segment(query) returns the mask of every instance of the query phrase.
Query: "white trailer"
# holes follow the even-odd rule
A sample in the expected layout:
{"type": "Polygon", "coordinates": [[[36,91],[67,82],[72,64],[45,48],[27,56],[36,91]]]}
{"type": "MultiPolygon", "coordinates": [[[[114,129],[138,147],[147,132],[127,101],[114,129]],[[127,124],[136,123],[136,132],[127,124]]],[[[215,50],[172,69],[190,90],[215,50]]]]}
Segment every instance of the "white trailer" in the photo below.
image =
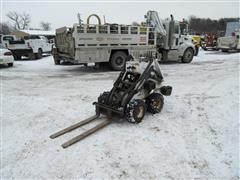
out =
{"type": "Polygon", "coordinates": [[[48,53],[52,51],[53,47],[53,43],[50,43],[48,39],[46,37],[42,36],[34,35],[29,36],[24,37],[24,39],[20,40],[7,41],[7,48],[11,51],[13,55],[15,60],[20,60],[22,56],[30,57],[28,58],[30,59],[41,59],[42,57],[42,53],[48,53]]]}
{"type": "Polygon", "coordinates": [[[194,46],[191,41],[188,40],[187,37],[181,36],[179,23],[171,19],[167,19],[162,23],[158,18],[158,14],[153,11],[149,11],[146,17],[148,22],[138,26],[111,24],[106,24],[102,25],[98,16],[94,14],[89,16],[87,24],[76,24],[71,28],[63,27],[56,30],[55,47],[53,53],[55,64],[60,64],[61,61],[67,61],[76,64],[81,64],[109,62],[111,66],[114,70],[120,70],[124,69],[126,58],[129,54],[137,58],[140,56],[144,56],[149,53],[155,53],[158,59],[164,61],[171,59],[175,60],[180,58],[183,62],[190,63],[194,54],[194,46]],[[89,24],[89,17],[96,16],[99,20],[99,24],[95,25],[89,24]]]}

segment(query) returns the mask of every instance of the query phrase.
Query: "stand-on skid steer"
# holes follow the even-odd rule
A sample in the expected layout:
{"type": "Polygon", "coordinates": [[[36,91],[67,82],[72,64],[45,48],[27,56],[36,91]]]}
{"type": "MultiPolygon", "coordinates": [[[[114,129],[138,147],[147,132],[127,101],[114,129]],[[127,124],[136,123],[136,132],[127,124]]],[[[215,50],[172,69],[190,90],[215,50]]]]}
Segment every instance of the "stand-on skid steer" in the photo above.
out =
{"type": "Polygon", "coordinates": [[[163,95],[167,96],[171,95],[172,90],[172,86],[162,86],[163,78],[158,61],[152,57],[144,58],[144,57],[137,60],[133,59],[130,55],[127,59],[126,68],[121,72],[120,72],[119,76],[115,82],[111,91],[104,92],[98,97],[98,101],[93,103],[96,108],[96,115],[89,118],[71,126],[60,131],[50,136],[51,138],[55,138],[93,121],[97,119],[101,114],[106,114],[107,118],[106,120],[96,126],[73,138],[62,145],[63,149],[77,142],[100,129],[107,125],[111,123],[112,117],[113,114],[120,115],[120,117],[124,117],[131,123],[140,123],[144,117],[146,111],[153,113],[159,113],[162,109],[164,102],[163,95]]]}

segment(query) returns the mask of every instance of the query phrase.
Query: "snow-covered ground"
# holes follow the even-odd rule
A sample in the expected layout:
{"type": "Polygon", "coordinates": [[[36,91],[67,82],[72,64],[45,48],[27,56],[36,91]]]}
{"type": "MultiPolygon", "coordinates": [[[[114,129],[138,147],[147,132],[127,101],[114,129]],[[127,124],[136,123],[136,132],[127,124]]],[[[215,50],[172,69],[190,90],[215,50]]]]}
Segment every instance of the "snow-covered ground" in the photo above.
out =
{"type": "Polygon", "coordinates": [[[49,135],[95,113],[93,103],[101,92],[111,89],[114,80],[118,76],[118,72],[110,71],[105,69],[95,70],[91,67],[87,68],[80,66],[55,66],[51,56],[35,61],[16,61],[13,68],[2,67],[0,71],[1,85],[1,173],[2,179],[18,178],[23,179],[53,179],[57,178],[66,179],[74,178],[137,179],[158,179],[162,178],[177,179],[181,178],[188,179],[196,178],[205,179],[239,179],[239,55],[239,53],[205,52],[201,51],[191,64],[171,63],[161,65],[165,78],[165,83],[173,86],[172,96],[165,98],[165,104],[161,113],[155,115],[147,114],[142,123],[136,125],[117,121],[96,133],[64,150],[60,145],[81,132],[87,128],[81,128],[54,140],[50,139],[49,135]]]}

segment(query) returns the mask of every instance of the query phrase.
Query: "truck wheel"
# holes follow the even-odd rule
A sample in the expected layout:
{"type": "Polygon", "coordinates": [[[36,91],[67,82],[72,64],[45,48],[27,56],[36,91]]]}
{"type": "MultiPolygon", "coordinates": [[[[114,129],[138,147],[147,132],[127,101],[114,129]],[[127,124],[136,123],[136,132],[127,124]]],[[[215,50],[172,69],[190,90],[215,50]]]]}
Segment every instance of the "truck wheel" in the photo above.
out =
{"type": "Polygon", "coordinates": [[[182,58],[182,62],[185,63],[190,63],[192,61],[194,54],[193,49],[191,48],[187,48],[184,53],[182,58]]]}
{"type": "Polygon", "coordinates": [[[140,123],[144,117],[146,110],[146,106],[143,100],[137,99],[136,100],[130,101],[128,105],[127,104],[126,114],[126,118],[128,122],[133,123],[140,123]]]}
{"type": "Polygon", "coordinates": [[[13,63],[8,63],[8,66],[11,67],[13,66],[13,63]]]}
{"type": "Polygon", "coordinates": [[[36,58],[36,54],[34,53],[29,53],[28,56],[30,60],[35,60],[36,58]]]}
{"type": "Polygon", "coordinates": [[[41,59],[42,57],[42,51],[43,50],[39,49],[38,50],[37,56],[36,54],[37,59],[41,59]]]}
{"type": "Polygon", "coordinates": [[[13,55],[15,61],[16,60],[21,60],[21,56],[17,55],[13,55]]]}
{"type": "Polygon", "coordinates": [[[147,111],[153,114],[161,112],[162,109],[164,104],[164,99],[162,95],[158,93],[152,93],[151,95],[147,97],[146,102],[147,107],[147,111]]]}
{"type": "Polygon", "coordinates": [[[58,57],[59,56],[53,56],[55,65],[60,65],[60,61],[58,57]]]}
{"type": "Polygon", "coordinates": [[[113,70],[121,71],[122,70],[126,67],[125,66],[127,55],[125,52],[121,51],[118,51],[114,53],[111,58],[110,63],[113,70]]]}

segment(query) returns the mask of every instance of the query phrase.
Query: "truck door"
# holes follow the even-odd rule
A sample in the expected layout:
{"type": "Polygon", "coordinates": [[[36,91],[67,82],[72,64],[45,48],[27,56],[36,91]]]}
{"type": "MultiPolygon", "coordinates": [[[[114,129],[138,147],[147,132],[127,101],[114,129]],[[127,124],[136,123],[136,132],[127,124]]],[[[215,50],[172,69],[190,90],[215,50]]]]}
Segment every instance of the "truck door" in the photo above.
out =
{"type": "Polygon", "coordinates": [[[175,20],[174,27],[174,31],[173,40],[172,49],[178,49],[179,45],[180,33],[180,27],[179,22],[176,22],[175,20]]]}
{"type": "Polygon", "coordinates": [[[47,38],[44,36],[40,36],[41,39],[42,40],[38,42],[42,43],[40,45],[42,49],[43,52],[50,52],[51,50],[50,43],[49,43],[47,38]]]}

